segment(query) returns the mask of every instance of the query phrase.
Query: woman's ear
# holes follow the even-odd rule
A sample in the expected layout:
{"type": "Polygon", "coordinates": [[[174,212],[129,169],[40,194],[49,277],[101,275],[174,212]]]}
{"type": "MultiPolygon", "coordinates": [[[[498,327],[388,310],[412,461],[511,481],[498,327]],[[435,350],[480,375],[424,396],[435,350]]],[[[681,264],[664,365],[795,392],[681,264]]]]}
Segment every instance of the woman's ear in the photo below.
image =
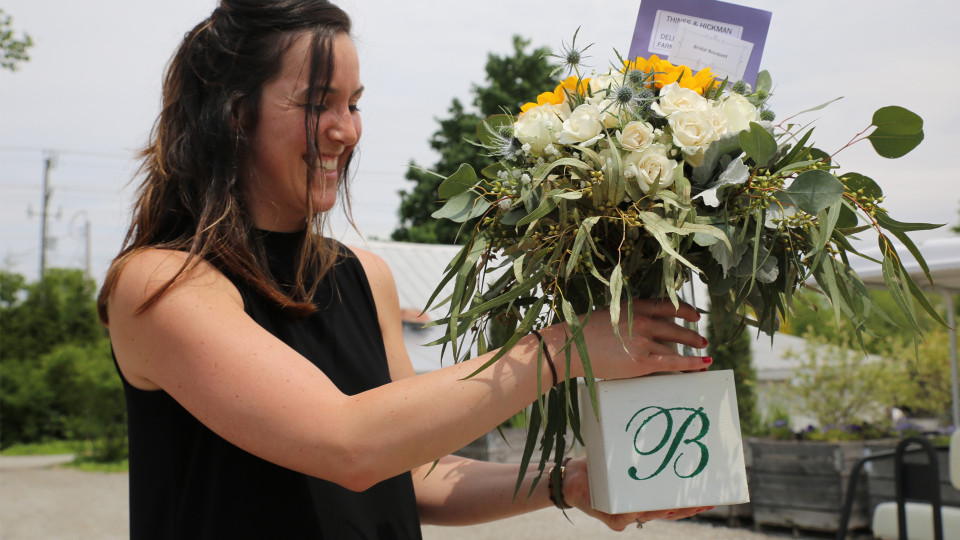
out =
{"type": "Polygon", "coordinates": [[[249,96],[238,95],[231,98],[229,103],[230,117],[230,125],[233,130],[240,133],[252,132],[256,119],[255,110],[251,110],[249,106],[250,101],[249,96]]]}

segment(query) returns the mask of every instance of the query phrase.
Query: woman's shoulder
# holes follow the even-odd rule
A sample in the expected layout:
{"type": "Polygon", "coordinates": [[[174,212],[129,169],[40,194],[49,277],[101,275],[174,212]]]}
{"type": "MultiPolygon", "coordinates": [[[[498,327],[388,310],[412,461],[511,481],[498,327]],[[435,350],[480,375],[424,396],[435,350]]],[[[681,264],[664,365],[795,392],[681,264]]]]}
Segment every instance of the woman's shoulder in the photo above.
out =
{"type": "Polygon", "coordinates": [[[345,250],[348,256],[354,256],[363,268],[368,277],[379,277],[381,273],[390,276],[390,270],[385,260],[374,252],[354,246],[349,246],[341,244],[341,249],[345,250]]]}
{"type": "Polygon", "coordinates": [[[371,251],[353,246],[344,246],[351,255],[355,257],[362,267],[375,299],[388,298],[392,301],[397,295],[396,286],[393,275],[388,265],[384,259],[371,251]]]}
{"type": "Polygon", "coordinates": [[[121,263],[122,267],[116,269],[117,276],[115,285],[110,295],[110,308],[119,307],[124,311],[139,312],[141,307],[165,296],[175,295],[219,297],[227,301],[235,301],[242,305],[242,300],[239,292],[233,284],[221,271],[205,260],[181,251],[152,248],[147,248],[132,254],[121,263]]]}

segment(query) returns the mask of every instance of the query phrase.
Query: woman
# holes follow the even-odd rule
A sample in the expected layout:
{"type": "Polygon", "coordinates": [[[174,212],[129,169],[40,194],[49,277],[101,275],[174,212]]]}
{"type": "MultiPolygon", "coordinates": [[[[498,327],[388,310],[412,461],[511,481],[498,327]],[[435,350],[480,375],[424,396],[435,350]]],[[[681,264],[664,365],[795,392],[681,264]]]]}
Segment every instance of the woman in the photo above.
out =
{"type": "MultiPolygon", "coordinates": [[[[99,299],[100,314],[109,331],[129,406],[131,533],[134,538],[303,538],[417,538],[420,523],[467,524],[501,518],[551,505],[548,482],[540,482],[531,497],[512,497],[518,466],[469,461],[447,455],[496,426],[537,398],[536,337],[525,338],[493,367],[466,381],[485,356],[415,378],[403,341],[396,289],[387,265],[372,253],[345,247],[318,234],[324,216],[346,192],[348,169],[362,129],[357,104],[363,92],[348,16],[324,0],[224,0],[211,16],[186,35],[165,78],[162,111],[144,155],[143,179],[125,246],[111,267],[99,299]]],[[[637,303],[628,354],[605,322],[592,323],[585,329],[596,375],[607,378],[635,377],[653,372],[704,369],[710,359],[674,356],[665,341],[704,347],[704,338],[662,318],[698,318],[692,307],[637,303]]],[[[584,460],[569,461],[564,484],[553,500],[580,508],[617,529],[658,517],[683,518],[701,509],[609,516],[591,510],[584,460]]],[[[560,351],[566,328],[553,325],[540,331],[548,351],[560,351]]],[[[583,375],[576,353],[569,376],[583,375]]]]}

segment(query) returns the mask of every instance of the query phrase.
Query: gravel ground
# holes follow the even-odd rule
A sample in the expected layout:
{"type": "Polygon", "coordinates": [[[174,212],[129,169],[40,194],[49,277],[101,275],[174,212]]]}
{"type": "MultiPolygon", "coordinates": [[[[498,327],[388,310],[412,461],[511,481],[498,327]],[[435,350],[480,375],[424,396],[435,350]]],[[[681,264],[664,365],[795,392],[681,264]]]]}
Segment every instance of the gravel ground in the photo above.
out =
{"type": "MultiPolygon", "coordinates": [[[[116,540],[127,538],[127,474],[87,473],[56,465],[69,461],[70,456],[0,457],[0,540],[64,540],[81,539],[116,540]]],[[[570,522],[556,509],[548,509],[489,524],[466,527],[423,526],[424,540],[538,539],[547,538],[560,540],[571,539],[642,538],[646,540],[754,540],[783,539],[785,535],[760,534],[749,530],[716,526],[702,522],[675,522],[657,521],[646,524],[642,530],[631,527],[622,533],[611,531],[597,521],[575,510],[568,512],[570,522]]]]}

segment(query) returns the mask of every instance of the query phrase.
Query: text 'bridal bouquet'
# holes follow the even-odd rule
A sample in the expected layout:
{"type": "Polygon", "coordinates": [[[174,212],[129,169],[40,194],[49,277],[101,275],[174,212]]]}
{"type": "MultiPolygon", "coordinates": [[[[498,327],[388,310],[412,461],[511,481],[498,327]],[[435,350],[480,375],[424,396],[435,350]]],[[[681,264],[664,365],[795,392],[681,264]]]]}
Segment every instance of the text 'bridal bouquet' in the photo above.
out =
{"type": "MultiPolygon", "coordinates": [[[[852,321],[859,337],[867,312],[876,311],[860,278],[851,270],[849,255],[865,257],[848,240],[859,232],[875,232],[883,259],[875,259],[900,309],[916,327],[916,302],[937,320],[942,320],[903,267],[891,235],[913,255],[930,277],[924,259],[906,233],[937,226],[896,221],[884,210],[882,189],[866,175],[838,170],[829,154],[813,146],[810,127],[784,120],[776,124],[767,104],[771,89],[771,77],[763,71],[754,85],[716,80],[708,68],[697,73],[655,57],[616,60],[610,70],[582,77],[577,50],[566,55],[570,77],[517,112],[488,118],[477,133],[481,149],[496,161],[478,174],[466,164],[442,183],[438,194],[447,202],[433,215],[465,224],[466,245],[450,265],[432,300],[448,304],[446,343],[458,357],[500,346],[504,352],[528,333],[556,321],[566,321],[571,331],[565,352],[575,346],[583,359],[589,396],[596,401],[580,315],[607,305],[614,329],[621,317],[630,317],[628,298],[660,298],[677,304],[680,287],[695,276],[706,284],[713,298],[727,298],[746,322],[771,335],[791,309],[793,296],[806,284],[815,282],[837,312],[852,321]],[[439,290],[453,281],[452,296],[438,299],[439,290]]],[[[540,470],[552,454],[563,455],[568,426],[578,433],[576,381],[565,381],[534,406],[523,463],[527,464],[542,431],[540,470]]],[[[867,140],[881,156],[898,159],[922,141],[922,118],[901,107],[885,107],[875,112],[871,124],[846,145],[867,140]]]]}

